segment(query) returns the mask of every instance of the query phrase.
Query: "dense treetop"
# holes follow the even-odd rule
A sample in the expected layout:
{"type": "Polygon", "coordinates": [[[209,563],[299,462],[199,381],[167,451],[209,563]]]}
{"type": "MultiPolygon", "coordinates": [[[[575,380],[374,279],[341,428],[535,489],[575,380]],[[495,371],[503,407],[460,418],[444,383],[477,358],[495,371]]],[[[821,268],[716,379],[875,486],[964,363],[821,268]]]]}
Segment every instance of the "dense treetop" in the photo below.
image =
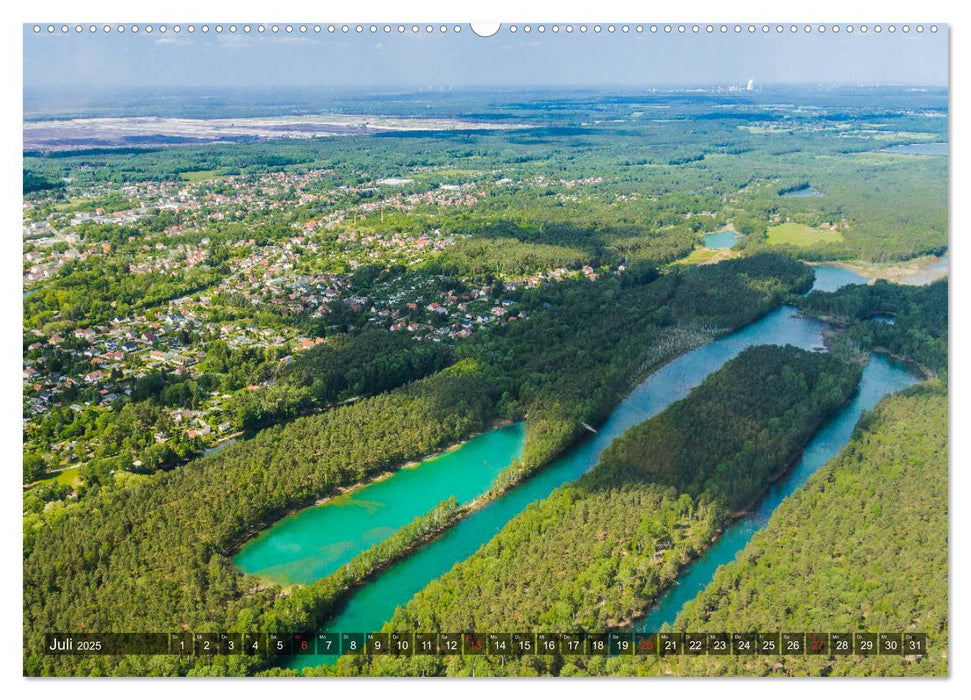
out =
{"type": "MultiPolygon", "coordinates": [[[[791,462],[823,421],[852,395],[860,376],[860,368],[829,355],[790,347],[758,346],[745,351],[710,376],[688,396],[651,419],[628,430],[605,451],[596,467],[574,484],[563,486],[548,498],[527,508],[477,553],[422,590],[385,625],[387,630],[444,631],[458,630],[595,631],[628,627],[673,580],[686,563],[703,552],[735,511],[750,504],[791,462]]],[[[463,662],[443,659],[440,670],[453,674],[463,662]]],[[[386,673],[385,661],[378,662],[361,672],[386,673]]],[[[407,662],[390,660],[388,669],[407,662]]]]}

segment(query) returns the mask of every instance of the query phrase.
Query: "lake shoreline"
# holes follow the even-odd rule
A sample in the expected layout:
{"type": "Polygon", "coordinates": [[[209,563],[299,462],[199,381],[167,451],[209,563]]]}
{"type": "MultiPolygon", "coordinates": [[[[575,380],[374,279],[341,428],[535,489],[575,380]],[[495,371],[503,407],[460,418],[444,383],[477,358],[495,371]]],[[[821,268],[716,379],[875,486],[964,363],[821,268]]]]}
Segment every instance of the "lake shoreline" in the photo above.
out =
{"type": "Polygon", "coordinates": [[[517,421],[505,418],[493,422],[485,429],[472,434],[463,440],[453,443],[438,451],[416,460],[412,460],[403,464],[396,468],[387,470],[367,479],[348,486],[338,488],[337,493],[317,499],[311,507],[322,505],[344,496],[348,495],[367,487],[385,480],[393,476],[402,469],[416,469],[424,463],[441,457],[460,449],[472,440],[491,431],[501,429],[512,425],[517,421]]]}
{"type": "Polygon", "coordinates": [[[923,284],[928,284],[948,276],[948,269],[930,272],[947,256],[946,252],[943,256],[928,255],[894,263],[876,263],[864,261],[821,261],[805,262],[814,266],[825,265],[841,268],[860,275],[867,279],[867,284],[871,284],[880,279],[896,284],[902,284],[916,286],[923,284]],[[908,279],[929,273],[929,278],[924,282],[907,282],[908,279]]]}
{"type": "MultiPolygon", "coordinates": [[[[441,525],[417,538],[394,556],[374,567],[361,577],[343,587],[339,595],[333,599],[331,608],[324,620],[318,621],[318,625],[325,625],[341,615],[347,601],[359,590],[381,573],[439,539],[461,521],[477,512],[550,466],[560,457],[580,443],[589,433],[581,429],[570,441],[534,468],[522,471],[500,487],[494,487],[453,512],[441,525]]],[[[734,328],[721,328],[700,332],[683,345],[667,352],[642,365],[636,370],[624,391],[619,394],[611,412],[623,403],[648,377],[679,357],[721,338],[732,334],[764,318],[774,311],[784,307],[784,302],[768,305],[734,328]]],[[[788,466],[775,479],[782,478],[801,457],[801,451],[788,466]]],[[[600,421],[596,427],[601,427],[605,421],[600,421]]]]}
{"type": "Polygon", "coordinates": [[[710,582],[711,577],[719,567],[739,556],[758,531],[764,529],[781,503],[805,487],[811,477],[838,458],[851,442],[863,416],[886,399],[924,381],[906,366],[896,368],[887,354],[874,352],[866,362],[857,388],[845,403],[823,420],[801,450],[797,458],[771,480],[769,484],[748,507],[733,514],[699,555],[680,567],[673,583],[657,595],[643,614],[634,620],[635,631],[657,631],[667,625],[672,627],[687,601],[692,599],[709,584],[698,581],[694,575],[698,566],[709,571],[704,580],[710,582]],[[907,375],[906,381],[891,381],[880,377],[880,367],[907,375]],[[746,520],[752,529],[740,544],[731,544],[732,538],[737,536],[739,528],[746,528],[746,520]],[[815,444],[819,439],[838,442],[832,452],[815,444]],[[688,597],[679,599],[678,588],[683,584],[687,586],[688,597]],[[672,597],[678,613],[672,618],[672,597]],[[654,629],[648,630],[644,626],[649,620],[654,629]],[[724,544],[735,549],[725,553],[724,544]],[[786,485],[786,479],[797,479],[786,485]],[[801,463],[808,461],[808,470],[801,463]],[[880,389],[875,397],[874,388],[880,389]]]}
{"type": "Polygon", "coordinates": [[[695,556],[685,562],[681,563],[671,586],[659,590],[644,610],[644,614],[627,620],[625,624],[614,629],[621,630],[634,629],[637,624],[648,617],[660,601],[681,580],[681,575],[706,555],[731,527],[747,516],[754,514],[763,500],[775,485],[793,473],[796,467],[803,458],[807,449],[819,433],[825,428],[827,424],[852,404],[860,393],[860,382],[848,397],[846,401],[822,417],[815,429],[807,438],[804,444],[788,459],[780,470],[770,476],[764,487],[741,509],[730,512],[704,548],[698,550],[695,556]]]}
{"type": "MultiPolygon", "coordinates": [[[[542,471],[578,444],[588,435],[587,431],[580,429],[575,436],[541,463],[530,469],[523,470],[500,487],[494,485],[480,495],[459,508],[442,526],[428,533],[408,547],[397,556],[371,571],[360,582],[348,589],[347,594],[351,593],[377,574],[439,538],[455,524],[479,510],[542,471]]],[[[320,499],[311,504],[295,507],[266,524],[262,524],[245,539],[235,544],[230,554],[237,554],[242,547],[278,522],[307,508],[322,505],[391,477],[401,469],[414,468],[427,461],[455,451],[471,440],[488,432],[506,427],[515,423],[513,419],[505,418],[494,421],[489,427],[420,460],[413,460],[395,469],[382,471],[373,477],[348,486],[339,487],[338,492],[320,499]]],[[[651,374],[682,355],[729,334],[757,321],[784,305],[780,303],[768,307],[735,328],[721,328],[706,332],[700,332],[682,346],[667,352],[645,366],[638,368],[629,384],[618,396],[612,411],[618,406],[651,374]]],[[[280,586],[282,591],[287,591],[300,584],[285,584],[249,573],[266,584],[280,586]]],[[[500,479],[509,467],[497,475],[494,483],[500,479]]]]}
{"type": "MultiPolygon", "coordinates": [[[[579,430],[574,438],[534,468],[523,470],[500,486],[493,486],[485,492],[457,509],[437,527],[422,534],[393,556],[369,569],[363,576],[346,584],[331,602],[332,610],[325,621],[320,621],[321,626],[341,613],[343,604],[358,590],[379,574],[437,540],[459,522],[477,512],[542,471],[583,440],[587,435],[587,430],[579,430]]],[[[666,353],[646,367],[639,370],[630,384],[619,396],[614,408],[620,404],[651,374],[678,357],[720,337],[733,332],[737,329],[720,329],[714,333],[700,334],[685,346],[666,353]]],[[[295,585],[274,584],[267,579],[260,579],[271,585],[280,585],[283,593],[288,595],[295,585]]],[[[514,421],[508,419],[497,422],[493,429],[512,425],[514,421]]],[[[757,317],[756,321],[780,306],[776,305],[757,317]]],[[[462,442],[438,454],[443,454],[458,448],[462,442]]],[[[497,482],[502,476],[505,470],[495,477],[497,482]]],[[[743,327],[755,321],[749,321],[738,327],[743,327]]]]}
{"type": "MultiPolygon", "coordinates": [[[[282,520],[309,508],[327,504],[329,502],[390,478],[401,469],[414,468],[427,461],[457,450],[470,441],[488,432],[506,427],[515,423],[513,419],[503,418],[492,422],[484,429],[471,434],[464,439],[447,446],[418,460],[412,460],[395,468],[384,469],[362,480],[349,485],[335,487],[333,493],[310,502],[306,502],[292,506],[262,521],[226,546],[222,551],[227,557],[235,556],[244,546],[282,520]]],[[[271,585],[283,585],[257,576],[255,577],[271,585]]],[[[242,571],[242,575],[255,576],[242,571]]]]}

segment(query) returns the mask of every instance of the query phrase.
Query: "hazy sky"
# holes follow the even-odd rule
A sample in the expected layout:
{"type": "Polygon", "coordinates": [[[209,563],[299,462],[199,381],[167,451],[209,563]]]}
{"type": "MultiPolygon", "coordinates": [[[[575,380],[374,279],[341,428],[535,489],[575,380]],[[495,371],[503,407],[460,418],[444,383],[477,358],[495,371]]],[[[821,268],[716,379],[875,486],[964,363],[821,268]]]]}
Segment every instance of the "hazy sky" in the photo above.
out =
{"type": "Polygon", "coordinates": [[[412,86],[559,85],[654,85],[730,83],[753,78],[758,82],[947,84],[947,27],[933,33],[867,33],[783,34],[713,33],[630,34],[530,33],[502,31],[489,39],[476,36],[464,25],[461,34],[391,33],[315,33],[285,35],[173,33],[74,33],[34,34],[31,24],[24,27],[24,87],[223,86],[227,87],[316,85],[351,86],[384,85],[412,86]]]}

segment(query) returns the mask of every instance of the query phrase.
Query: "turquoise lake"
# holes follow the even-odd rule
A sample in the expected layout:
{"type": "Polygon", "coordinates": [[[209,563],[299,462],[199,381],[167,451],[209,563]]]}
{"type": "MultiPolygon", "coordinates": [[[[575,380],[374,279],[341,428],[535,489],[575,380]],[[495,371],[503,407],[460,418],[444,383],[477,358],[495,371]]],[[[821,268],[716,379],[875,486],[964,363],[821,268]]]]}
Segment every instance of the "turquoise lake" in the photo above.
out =
{"type": "MultiPolygon", "coordinates": [[[[396,608],[407,603],[417,592],[478,550],[529,504],[546,497],[559,486],[579,478],[596,464],[602,451],[628,428],[643,422],[684,397],[707,376],[750,345],[787,344],[821,351],[824,323],[799,316],[793,307],[783,306],[741,329],[678,357],[651,374],[620,403],[599,430],[535,476],[457,523],[440,537],[377,575],[349,597],[342,610],[321,632],[375,632],[390,620],[396,608]]],[[[452,494],[464,503],[488,489],[495,475],[521,453],[524,429],[521,423],[480,435],[456,450],[436,457],[352,493],[285,518],[245,546],[234,561],[242,570],[282,583],[303,583],[319,579],[452,494]]],[[[773,486],[754,511],[732,524],[705,555],[688,566],[639,625],[637,629],[655,629],[674,620],[683,605],[707,585],[720,565],[730,562],[767,521],[777,506],[847,443],[862,411],[873,407],[882,397],[916,383],[917,379],[899,365],[875,355],[865,369],[859,391],[852,402],[816,433],[793,470],[773,486]]],[[[863,277],[840,267],[817,265],[814,289],[831,291],[847,284],[865,284],[863,277]]],[[[336,656],[294,656],[284,665],[300,668],[334,662],[336,656]]]]}
{"type": "Polygon", "coordinates": [[[500,471],[521,455],[525,432],[522,422],[490,431],[469,440],[456,449],[425,460],[413,467],[399,469],[392,476],[299,512],[283,519],[246,544],[234,558],[235,565],[244,571],[281,585],[306,584],[329,575],[361,552],[386,539],[397,530],[453,495],[462,505],[487,491],[500,471]]]}
{"type": "Polygon", "coordinates": [[[731,562],[759,530],[767,524],[771,515],[784,499],[805,484],[810,475],[835,456],[851,438],[857,422],[863,411],[871,409],[886,395],[905,389],[918,381],[916,377],[895,363],[881,356],[873,355],[864,371],[858,393],[851,403],[820,429],[807,446],[795,467],[782,479],[772,486],[755,509],[729,526],[710,549],[681,572],[675,585],[667,590],[645,618],[635,625],[638,631],[658,631],[664,624],[673,625],[684,604],[695,598],[710,582],[719,566],[731,562]]]}
{"type": "Polygon", "coordinates": [[[926,285],[948,274],[949,266],[949,254],[945,253],[944,255],[936,257],[931,263],[918,272],[901,278],[898,283],[909,285],[926,285]]]}
{"type": "MultiPolygon", "coordinates": [[[[391,617],[398,606],[406,604],[416,593],[488,542],[506,523],[532,502],[545,498],[557,487],[578,478],[595,465],[601,452],[627,429],[659,413],[672,403],[683,398],[707,376],[749,346],[764,344],[790,344],[807,349],[822,349],[823,322],[798,316],[794,307],[783,306],[741,329],[680,356],[653,372],[623,400],[594,435],[579,444],[538,474],[457,523],[441,537],[385,570],[351,595],[341,613],[321,631],[342,632],[378,631],[391,617]]],[[[287,661],[291,668],[300,668],[334,662],[335,656],[294,656],[287,661]]]]}
{"type": "Polygon", "coordinates": [[[705,234],[704,239],[704,244],[706,248],[713,249],[730,249],[734,247],[738,240],[738,236],[733,230],[727,229],[719,232],[705,234]]]}

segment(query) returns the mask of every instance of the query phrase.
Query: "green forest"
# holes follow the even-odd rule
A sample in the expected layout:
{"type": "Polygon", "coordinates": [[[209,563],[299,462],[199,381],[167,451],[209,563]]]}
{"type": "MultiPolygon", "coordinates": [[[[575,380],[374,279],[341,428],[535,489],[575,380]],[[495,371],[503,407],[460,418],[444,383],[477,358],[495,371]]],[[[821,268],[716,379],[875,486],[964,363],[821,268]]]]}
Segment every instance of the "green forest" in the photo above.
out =
{"type": "MultiPolygon", "coordinates": [[[[540,312],[522,323],[471,341],[453,366],[395,390],[263,430],[254,437],[177,469],[97,490],[74,506],[57,505],[25,518],[25,632],[34,645],[45,630],[194,629],[262,629],[261,615],[272,606],[276,592],[240,575],[229,558],[235,546],[270,521],[369,476],[426,455],[480,431],[500,417],[526,417],[527,434],[521,470],[539,469],[581,434],[580,421],[600,423],[625,388],[659,362],[760,316],[788,295],[809,287],[812,269],[784,256],[768,253],[701,268],[672,272],[641,284],[580,282],[537,289],[540,312]]],[[[179,673],[174,659],[90,658],[72,665],[66,657],[30,656],[24,664],[29,673],[107,672],[109,668],[128,672],[179,673]]]]}
{"type": "MultiPolygon", "coordinates": [[[[597,631],[629,627],[688,562],[699,555],[735,513],[749,506],[777,475],[785,470],[824,420],[847,401],[855,390],[862,370],[831,355],[778,346],[758,346],[745,351],[710,376],[686,398],[645,422],[632,428],[605,450],[598,465],[574,484],[561,487],[552,496],[527,508],[478,552],[422,591],[385,626],[387,630],[444,631],[484,631],[502,629],[554,631],[597,631]]],[[[410,664],[438,663],[435,673],[464,674],[472,662],[480,674],[489,660],[452,657],[440,659],[374,659],[372,667],[346,669],[350,673],[408,674],[410,664]]],[[[352,667],[365,661],[345,658],[340,663],[352,667]]]]}
{"type": "Polygon", "coordinates": [[[913,363],[927,374],[946,375],[948,367],[948,280],[944,279],[925,286],[901,286],[878,280],[872,285],[850,285],[832,293],[814,292],[798,301],[799,307],[802,311],[843,327],[840,343],[848,342],[865,351],[881,351],[913,363]]]}
{"type": "MultiPolygon", "coordinates": [[[[623,433],[585,475],[522,510],[480,549],[401,607],[385,629],[429,631],[627,631],[694,560],[791,465],[825,420],[852,398],[870,353],[891,355],[928,381],[867,413],[849,446],[778,510],[768,528],[685,611],[678,624],[704,629],[750,625],[927,630],[934,641],[927,660],[759,659],[721,667],[721,673],[815,675],[946,674],[948,280],[912,287],[880,281],[813,292],[813,263],[827,262],[871,275],[944,274],[948,244],[948,90],[761,84],[753,90],[615,89],[294,92],[284,103],[274,91],[165,99],[151,91],[126,107],[67,105],[47,127],[42,105],[27,118],[24,142],[49,144],[23,153],[23,669],[25,675],[296,675],[264,657],[60,656],[41,653],[45,632],[292,632],[322,629],[359,588],[493,499],[531,478],[602,427],[629,391],[670,360],[790,304],[827,352],[764,345],[744,351],[667,409],[623,433]],[[281,588],[233,566],[238,548],[281,519],[511,421],[525,421],[523,451],[472,502],[445,499],[322,580],[281,588]],[[247,100],[245,119],[300,111],[378,117],[386,125],[300,139],[300,120],[271,136],[228,137],[214,126],[214,143],[120,136],[116,147],[88,147],[65,136],[75,117],[164,114],[200,120],[231,119],[247,100]],[[441,122],[431,130],[409,126],[411,116],[441,122]],[[728,234],[732,249],[711,245],[710,233],[728,234]],[[916,591],[919,571],[933,571],[933,584],[916,591]]],[[[306,675],[697,675],[717,672],[711,659],[656,662],[607,657],[429,658],[346,658],[306,675]]]]}
{"type": "MultiPolygon", "coordinates": [[[[680,658],[645,672],[680,675],[909,676],[948,675],[948,428],[946,387],[933,381],[887,398],[861,419],[854,437],[837,458],[813,475],[807,484],[777,509],[766,528],[756,535],[734,562],[721,568],[708,588],[682,610],[675,627],[694,630],[835,630],[851,632],[918,631],[928,634],[928,653],[926,657],[846,656],[680,658]]],[[[639,668],[630,664],[623,671],[637,673],[639,668]]]]}
{"type": "Polygon", "coordinates": [[[381,393],[441,370],[451,362],[448,346],[412,342],[408,337],[379,329],[367,329],[361,333],[333,335],[324,342],[297,356],[288,364],[277,370],[274,383],[242,394],[233,403],[240,429],[252,431],[295,417],[312,409],[327,407],[336,403],[381,393]]]}

